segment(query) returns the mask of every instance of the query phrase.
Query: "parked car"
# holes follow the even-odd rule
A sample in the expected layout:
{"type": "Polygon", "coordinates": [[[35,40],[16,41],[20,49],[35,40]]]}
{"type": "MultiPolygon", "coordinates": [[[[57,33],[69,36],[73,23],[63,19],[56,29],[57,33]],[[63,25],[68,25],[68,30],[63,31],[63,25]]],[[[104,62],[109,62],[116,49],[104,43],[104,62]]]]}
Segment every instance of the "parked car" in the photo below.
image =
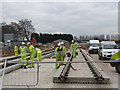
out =
{"type": "Polygon", "coordinates": [[[110,59],[111,59],[112,55],[117,52],[118,52],[119,48],[118,47],[115,43],[103,43],[101,47],[100,47],[98,52],[99,60],[110,59]]]}

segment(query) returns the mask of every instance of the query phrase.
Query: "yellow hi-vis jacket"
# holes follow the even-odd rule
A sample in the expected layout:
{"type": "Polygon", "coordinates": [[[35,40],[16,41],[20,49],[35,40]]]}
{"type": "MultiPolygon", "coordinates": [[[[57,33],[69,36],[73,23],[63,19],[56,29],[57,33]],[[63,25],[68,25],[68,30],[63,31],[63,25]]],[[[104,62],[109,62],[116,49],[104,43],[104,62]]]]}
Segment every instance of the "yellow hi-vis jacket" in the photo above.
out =
{"type": "Polygon", "coordinates": [[[41,61],[42,51],[40,49],[36,49],[37,53],[37,61],[41,61]]]}
{"type": "Polygon", "coordinates": [[[74,44],[71,44],[70,49],[74,49],[74,44]]]}
{"type": "Polygon", "coordinates": [[[55,50],[55,56],[56,58],[59,54],[57,50],[59,47],[56,47],[55,50]]]}
{"type": "Polygon", "coordinates": [[[30,53],[35,53],[35,50],[33,45],[30,45],[29,50],[30,53]]]}
{"type": "Polygon", "coordinates": [[[74,44],[76,50],[77,46],[77,43],[76,42],[74,44]]]}
{"type": "Polygon", "coordinates": [[[56,47],[55,52],[55,57],[60,56],[62,56],[62,49],[61,51],[57,50],[62,48],[60,47],[56,47]]]}
{"type": "Polygon", "coordinates": [[[15,45],[14,50],[14,52],[18,52],[18,46],[15,45]]]}
{"type": "Polygon", "coordinates": [[[116,52],[115,54],[113,54],[111,59],[115,60],[116,59],[120,59],[120,51],[116,52]]]}
{"type": "Polygon", "coordinates": [[[65,46],[61,47],[62,49],[62,56],[64,57],[66,54],[66,47],[65,46]]]}
{"type": "Polygon", "coordinates": [[[76,50],[77,46],[77,43],[74,43],[73,45],[72,43],[70,49],[76,50]]]}
{"type": "Polygon", "coordinates": [[[23,46],[20,47],[21,56],[27,55],[27,47],[25,46],[21,47],[23,46]]]}

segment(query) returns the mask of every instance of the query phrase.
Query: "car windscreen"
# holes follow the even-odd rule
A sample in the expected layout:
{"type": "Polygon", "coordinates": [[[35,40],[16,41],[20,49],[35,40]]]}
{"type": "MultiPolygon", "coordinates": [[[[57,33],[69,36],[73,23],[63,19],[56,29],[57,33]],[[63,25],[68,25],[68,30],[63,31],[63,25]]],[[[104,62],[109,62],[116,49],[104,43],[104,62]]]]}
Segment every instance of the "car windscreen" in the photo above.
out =
{"type": "Polygon", "coordinates": [[[118,46],[116,45],[103,45],[103,49],[118,49],[118,46]]]}
{"type": "Polygon", "coordinates": [[[90,43],[90,46],[97,47],[100,45],[96,43],[90,43]]]}

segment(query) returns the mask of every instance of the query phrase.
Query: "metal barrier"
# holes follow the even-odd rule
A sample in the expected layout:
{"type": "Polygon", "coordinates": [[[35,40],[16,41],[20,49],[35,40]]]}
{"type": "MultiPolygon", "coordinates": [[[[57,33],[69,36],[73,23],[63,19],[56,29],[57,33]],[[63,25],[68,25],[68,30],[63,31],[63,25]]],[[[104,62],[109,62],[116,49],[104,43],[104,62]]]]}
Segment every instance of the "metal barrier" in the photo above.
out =
{"type": "Polygon", "coordinates": [[[38,63],[34,64],[34,68],[29,68],[29,64],[27,67],[27,69],[21,68],[16,70],[11,73],[9,73],[5,74],[5,70],[7,70],[6,67],[7,62],[8,64],[7,60],[5,60],[4,67],[2,70],[3,72],[1,78],[2,78],[1,83],[2,86],[34,86],[38,84],[39,76],[39,64],[38,63]]]}
{"type": "Polygon", "coordinates": [[[1,80],[1,85],[0,83],[1,87],[0,85],[0,90],[2,89],[4,77],[5,73],[6,65],[7,60],[6,59],[4,63],[3,74],[1,78],[0,76],[1,80]]]}
{"type": "MultiPolygon", "coordinates": [[[[39,78],[39,67],[40,67],[38,62],[36,63],[35,64],[33,60],[33,62],[28,60],[24,62],[25,61],[21,62],[20,57],[19,55],[19,57],[3,58],[0,62],[0,79],[1,83],[0,86],[1,84],[0,89],[3,86],[34,86],[38,84],[39,78]],[[27,69],[25,69],[21,68],[21,63],[27,63],[27,69]],[[31,63],[34,64],[34,68],[29,68],[29,66],[31,63]]],[[[42,51],[42,59],[47,58],[45,57],[50,57],[54,54],[54,50],[48,50],[49,52],[44,51],[43,53],[42,51]]],[[[37,61],[36,57],[35,59],[35,63],[37,61]]],[[[29,55],[27,57],[29,60],[29,55]]]]}

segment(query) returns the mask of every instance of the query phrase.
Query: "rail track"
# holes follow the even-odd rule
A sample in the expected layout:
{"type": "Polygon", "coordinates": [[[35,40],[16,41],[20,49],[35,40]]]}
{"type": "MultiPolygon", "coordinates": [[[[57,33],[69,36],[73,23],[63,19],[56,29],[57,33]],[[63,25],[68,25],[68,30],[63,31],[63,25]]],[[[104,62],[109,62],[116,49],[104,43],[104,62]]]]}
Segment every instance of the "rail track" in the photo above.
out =
{"type": "MultiPolygon", "coordinates": [[[[100,71],[100,67],[99,69],[96,63],[92,63],[88,62],[87,63],[92,73],[95,78],[96,81],[97,79],[97,83],[100,84],[108,83],[109,82],[104,82],[104,78],[105,79],[100,71]]],[[[86,54],[84,50],[80,49],[80,51],[87,62],[88,61],[93,61],[93,59],[92,59],[86,54]]]]}
{"type": "MultiPolygon", "coordinates": [[[[90,83],[99,84],[106,84],[110,83],[109,81],[109,77],[102,71],[104,70],[100,70],[102,69],[95,63],[94,64],[94,60],[88,55],[86,53],[84,50],[80,49],[80,52],[84,58],[85,62],[84,60],[83,63],[87,63],[88,66],[93,76],[92,78],[89,78],[91,79],[85,77],[84,79],[84,77],[80,78],[82,77],[77,77],[73,75],[72,77],[71,75],[69,76],[71,64],[74,62],[75,63],[75,61],[73,61],[73,55],[71,52],[71,55],[68,59],[59,76],[56,76],[52,79],[54,79],[53,82],[56,83],[87,83],[92,84],[90,83]]],[[[76,63],[77,63],[81,62],[79,61],[77,62],[76,63]]],[[[81,74],[81,72],[79,71],[80,73],[78,74],[81,74]]]]}

